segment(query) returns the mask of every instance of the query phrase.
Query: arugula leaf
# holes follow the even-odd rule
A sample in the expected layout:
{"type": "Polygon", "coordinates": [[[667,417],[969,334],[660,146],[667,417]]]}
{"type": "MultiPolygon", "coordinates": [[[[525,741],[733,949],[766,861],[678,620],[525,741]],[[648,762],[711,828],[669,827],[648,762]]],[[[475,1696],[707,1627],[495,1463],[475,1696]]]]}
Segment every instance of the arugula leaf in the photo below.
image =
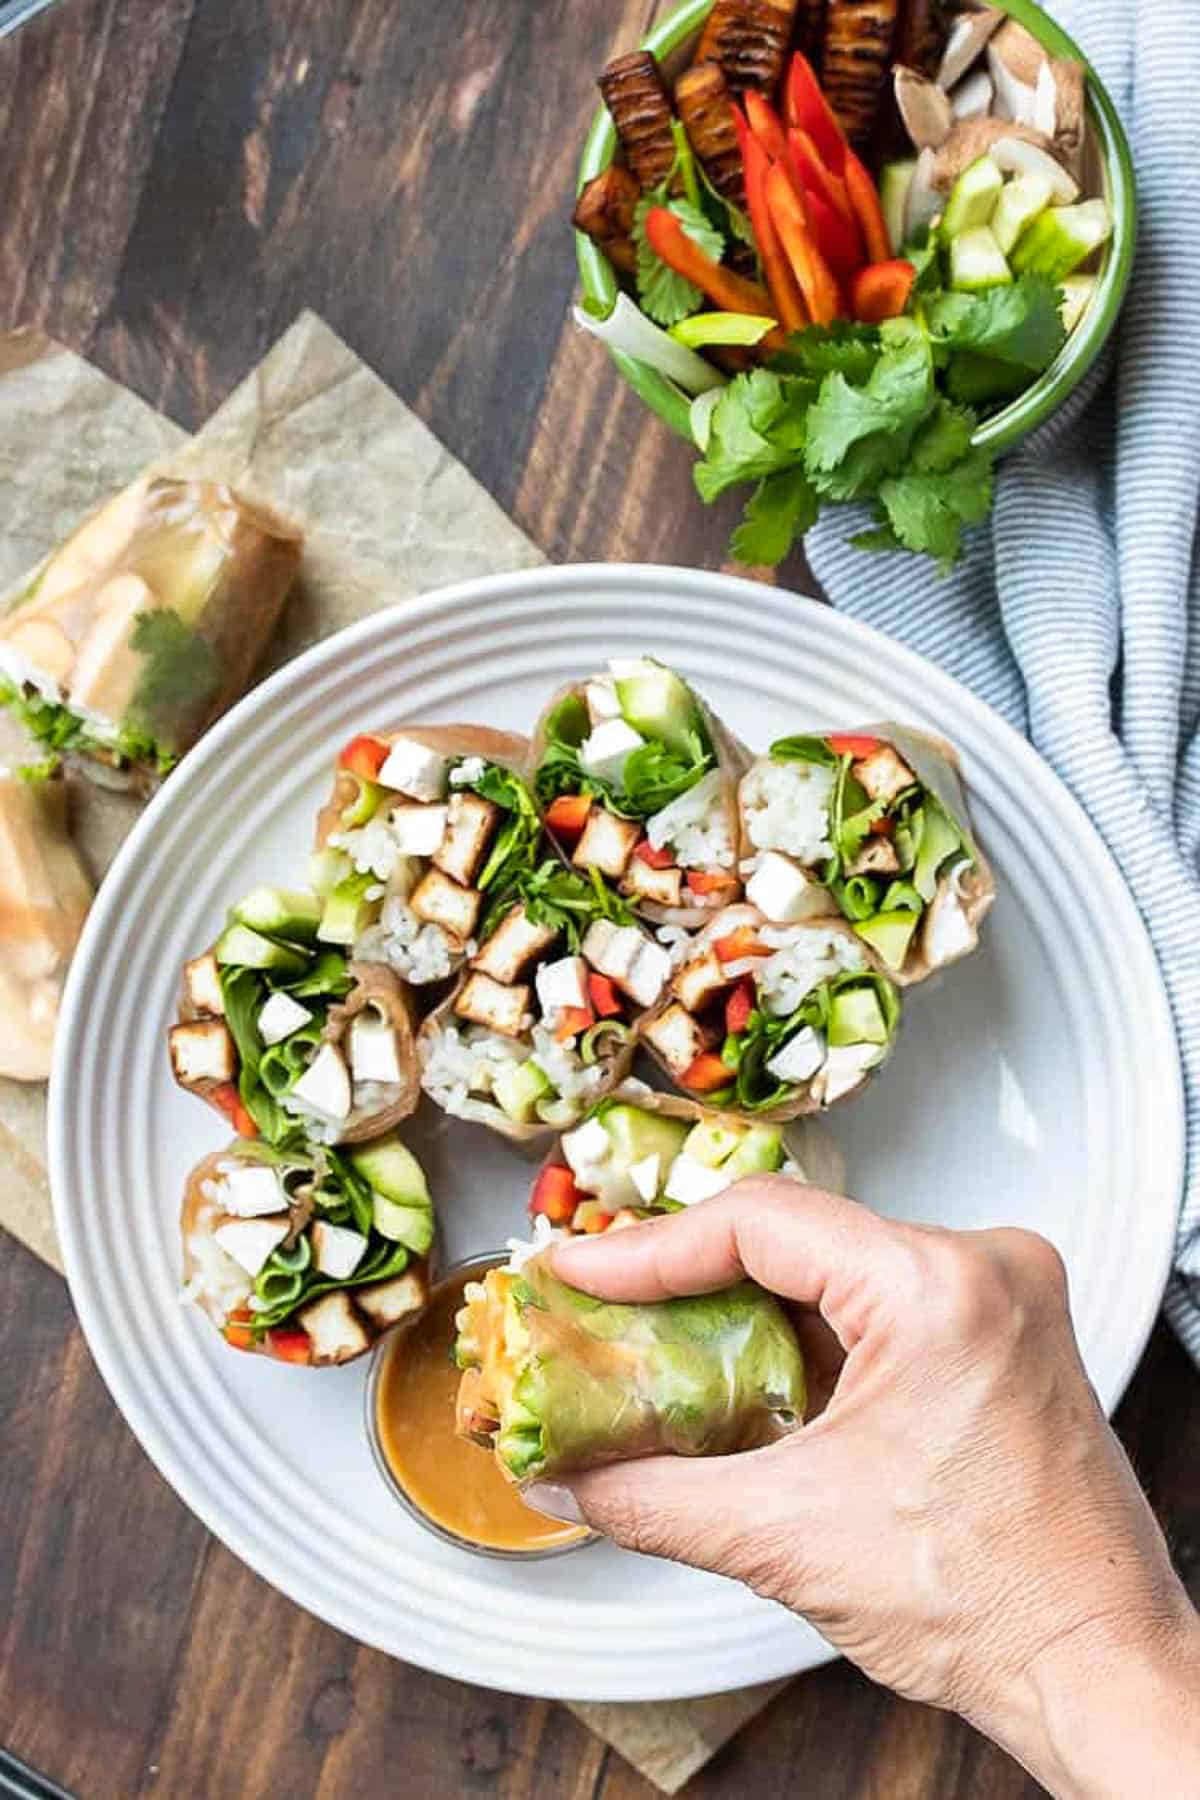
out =
{"type": "Polygon", "coordinates": [[[819,509],[818,498],[803,469],[796,467],[781,470],[762,479],[746,507],[743,521],[734,534],[731,547],[734,558],[743,564],[774,566],[784,560],[798,536],[802,536],[815,522],[819,509]]]}
{"type": "Polygon", "coordinates": [[[476,885],[483,891],[505,891],[512,883],[520,869],[530,864],[536,851],[541,832],[541,823],[533,798],[524,782],[513,772],[496,764],[488,764],[479,780],[470,784],[472,792],[500,807],[508,815],[497,836],[476,885]]]}
{"type": "Polygon", "coordinates": [[[1037,374],[1048,367],[1061,350],[1067,335],[1060,316],[1061,296],[1056,286],[1043,276],[1027,272],[1010,285],[994,287],[976,295],[944,293],[931,300],[926,313],[928,328],[935,343],[974,352],[1037,374]]]}
{"type": "Polygon", "coordinates": [[[649,741],[630,755],[625,764],[622,785],[616,796],[618,807],[626,816],[644,818],[650,816],[696,785],[713,764],[714,758],[700,732],[690,732],[688,736],[689,756],[682,757],[658,741],[649,741]]]}
{"type": "Polygon", "coordinates": [[[773,759],[783,761],[799,761],[832,768],[839,766],[841,759],[824,738],[813,735],[795,735],[774,741],[770,747],[770,755],[773,759]]]}
{"type": "Polygon", "coordinates": [[[992,458],[987,450],[977,447],[948,470],[909,471],[882,481],[878,494],[887,520],[904,548],[936,556],[943,572],[951,567],[960,553],[963,526],[983,522],[990,509],[993,489],[992,458]]]}
{"type": "Polygon", "coordinates": [[[577,953],[587,928],[597,917],[619,924],[633,924],[636,918],[626,903],[605,883],[598,870],[590,869],[587,876],[565,867],[555,859],[546,859],[536,869],[522,873],[508,894],[491,902],[479,929],[480,940],[485,942],[516,904],[522,904],[531,920],[562,933],[572,954],[577,953]]]}

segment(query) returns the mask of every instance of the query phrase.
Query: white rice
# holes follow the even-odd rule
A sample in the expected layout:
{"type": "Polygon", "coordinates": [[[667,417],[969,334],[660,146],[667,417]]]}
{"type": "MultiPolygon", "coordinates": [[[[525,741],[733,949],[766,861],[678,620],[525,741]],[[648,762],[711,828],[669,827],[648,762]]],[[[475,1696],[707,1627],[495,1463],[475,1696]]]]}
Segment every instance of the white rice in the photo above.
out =
{"type": "Polygon", "coordinates": [[[584,1064],[572,1044],[557,1042],[551,1029],[543,1022],[533,1026],[534,1059],[564,1100],[573,1106],[583,1107],[592,1100],[606,1078],[605,1070],[599,1063],[589,1066],[584,1064]]]}
{"type": "Polygon", "coordinates": [[[828,812],[835,781],[835,771],[820,765],[801,762],[778,762],[764,757],[754,764],[741,786],[741,804],[746,830],[751,842],[760,850],[773,849],[795,857],[808,866],[830,857],[834,851],[829,836],[828,812]]]}
{"type": "Polygon", "coordinates": [[[694,941],[692,933],[682,926],[666,924],[658,928],[656,935],[658,940],[668,952],[672,969],[676,969],[689,959],[694,954],[694,941]]]}
{"type": "Polygon", "coordinates": [[[647,820],[647,837],[656,850],[670,844],[678,865],[687,868],[733,868],[736,858],[729,816],[724,803],[722,772],[714,768],[692,788],[647,820]]]}
{"type": "Polygon", "coordinates": [[[835,931],[803,926],[779,928],[763,927],[759,934],[762,942],[772,948],[774,954],[728,965],[727,973],[750,972],[756,976],[758,994],[765,1011],[778,1018],[791,1014],[818,983],[847,971],[860,972],[868,967],[867,957],[855,941],[835,931]]]}
{"type": "Polygon", "coordinates": [[[419,1041],[423,1065],[422,1087],[446,1112],[458,1113],[470,1094],[491,1094],[495,1072],[506,1064],[528,1060],[529,1053],[527,1045],[475,1027],[464,1030],[454,1024],[421,1034],[419,1041]]]}
{"type": "Polygon", "coordinates": [[[357,829],[331,834],[328,842],[331,847],[343,850],[350,857],[358,874],[374,874],[379,881],[387,882],[397,870],[402,854],[388,818],[376,817],[357,829]]]}
{"type": "Polygon", "coordinates": [[[398,1083],[362,1080],[354,1082],[352,1090],[352,1111],[342,1130],[359,1120],[360,1115],[377,1113],[395,1102],[399,1092],[398,1083]]]}
{"type": "Polygon", "coordinates": [[[526,1240],[514,1237],[507,1240],[506,1246],[510,1253],[508,1263],[504,1266],[508,1272],[519,1274],[528,1262],[543,1251],[552,1243],[566,1238],[569,1234],[553,1226],[543,1213],[533,1217],[530,1237],[526,1240]]]}
{"type": "Polygon", "coordinates": [[[474,785],[482,779],[488,766],[482,756],[465,757],[462,762],[450,772],[449,783],[452,788],[460,788],[474,785]]]}
{"type": "Polygon", "coordinates": [[[194,1264],[193,1272],[181,1291],[180,1298],[184,1303],[211,1301],[226,1315],[244,1304],[253,1291],[252,1284],[242,1269],[207,1232],[196,1232],[188,1237],[187,1248],[194,1264]]]}
{"type": "Polygon", "coordinates": [[[449,977],[454,967],[455,949],[445,931],[434,923],[421,921],[401,897],[394,895],[386,900],[378,923],[361,934],[354,946],[354,959],[385,964],[413,985],[425,985],[449,977]]]}

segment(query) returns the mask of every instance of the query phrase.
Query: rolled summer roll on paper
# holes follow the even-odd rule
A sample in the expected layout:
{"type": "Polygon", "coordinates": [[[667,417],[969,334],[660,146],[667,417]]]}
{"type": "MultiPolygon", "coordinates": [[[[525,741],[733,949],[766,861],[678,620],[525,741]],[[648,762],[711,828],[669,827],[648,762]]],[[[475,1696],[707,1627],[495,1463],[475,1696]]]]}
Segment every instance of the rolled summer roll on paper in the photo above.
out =
{"type": "Polygon", "coordinates": [[[415,1111],[421,1093],[409,990],[383,965],[348,961],[344,946],[353,939],[350,927],[317,896],[261,885],[239,902],[213,948],[185,964],[180,1018],[168,1035],[175,1080],[229,1117],[241,1135],[280,1145],[361,1143],[390,1129],[415,1111]]]}
{"type": "Polygon", "coordinates": [[[0,623],[0,698],[17,712],[48,758],[68,757],[105,784],[149,788],[244,689],[276,623],[298,565],[302,540],[297,530],[242,499],[223,483],[143,477],[93,515],[46,561],[0,623]]]}
{"type": "Polygon", "coordinates": [[[773,926],[749,904],[724,910],[694,941],[679,946],[668,992],[638,1028],[640,1037],[679,1088],[714,1105],[772,1122],[818,1112],[856,1091],[890,1052],[900,1020],[900,995],[888,977],[873,966],[861,944],[843,919],[826,917],[773,926]]]}
{"type": "Polygon", "coordinates": [[[327,1147],[293,1153],[241,1140],[201,1162],[189,1175],[182,1210],[184,1296],[198,1305],[232,1347],[304,1366],[337,1365],[363,1354],[386,1328],[423,1308],[429,1295],[428,1260],[434,1236],[433,1211],[424,1173],[396,1133],[341,1152],[327,1147]]]}
{"type": "Polygon", "coordinates": [[[597,1234],[712,1197],[746,1176],[778,1173],[839,1191],[843,1185],[844,1164],[828,1130],[812,1119],[782,1124],[747,1120],[679,1096],[658,1092],[631,1078],[596,1107],[582,1124],[563,1135],[534,1180],[528,1207],[536,1227],[539,1218],[559,1232],[597,1234]]]}
{"type": "Polygon", "coordinates": [[[901,725],[884,724],[852,731],[782,738],[745,773],[739,792],[746,896],[772,923],[783,924],[827,914],[845,917],[875,963],[900,985],[910,985],[974,950],[980,926],[996,895],[993,875],[972,834],[956,753],[950,745],[901,725]]]}
{"type": "Polygon", "coordinates": [[[463,1371],[457,1407],[459,1433],[492,1450],[503,1473],[516,1483],[556,1477],[655,1453],[695,1456],[728,1454],[766,1446],[802,1425],[806,1398],[803,1359],[792,1327],[778,1301],[749,1281],[709,1294],[634,1305],[602,1301],[565,1285],[552,1275],[542,1253],[526,1261],[514,1252],[513,1262],[466,1287],[455,1355],[463,1371]]]}
{"type": "Polygon", "coordinates": [[[427,1000],[461,967],[521,876],[530,873],[540,859],[542,832],[536,806],[521,773],[528,759],[528,739],[476,725],[413,726],[398,732],[354,737],[340,753],[333,791],[317,821],[314,886],[355,921],[356,934],[350,948],[355,961],[383,964],[418,991],[415,1001],[427,1000]]]}
{"type": "Polygon", "coordinates": [[[548,855],[533,873],[520,879],[454,992],[423,1024],[418,1041],[424,1089],[446,1113],[485,1124],[514,1141],[530,1142],[573,1125],[626,1075],[634,1057],[637,1018],[658,1000],[670,970],[669,954],[651,938],[594,870],[587,876],[548,855]]]}
{"type": "Polygon", "coordinates": [[[579,869],[598,872],[650,921],[697,929],[716,911],[739,898],[736,783],[749,762],[749,754],[682,677],[652,658],[617,658],[602,672],[564,689],[550,705],[535,731],[533,750],[534,786],[545,823],[561,854],[579,869]]]}

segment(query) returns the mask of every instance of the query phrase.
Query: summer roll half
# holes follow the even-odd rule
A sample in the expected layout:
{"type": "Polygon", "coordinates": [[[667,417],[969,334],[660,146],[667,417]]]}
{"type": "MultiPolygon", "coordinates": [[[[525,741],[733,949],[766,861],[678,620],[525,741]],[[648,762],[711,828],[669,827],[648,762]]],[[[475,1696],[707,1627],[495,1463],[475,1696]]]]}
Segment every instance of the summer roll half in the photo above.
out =
{"type": "Polygon", "coordinates": [[[794,736],[778,740],[745,774],[739,791],[746,897],[774,924],[789,924],[830,912],[846,918],[876,964],[901,986],[913,983],[975,949],[981,922],[996,896],[993,876],[973,837],[955,752],[949,745],[899,725],[887,724],[852,732],[794,736]]]}
{"type": "Polygon", "coordinates": [[[526,1261],[515,1253],[512,1263],[467,1286],[459,1318],[456,1358],[463,1371],[457,1407],[459,1432],[493,1451],[503,1473],[516,1483],[540,1480],[657,1453],[693,1456],[720,1455],[760,1448],[802,1425],[806,1398],[803,1359],[794,1331],[778,1301],[749,1281],[716,1293],[643,1304],[605,1302],[566,1286],[551,1274],[543,1252],[526,1261]]]}
{"type": "Polygon", "coordinates": [[[540,860],[542,830],[533,798],[520,773],[529,756],[527,739],[481,726],[413,726],[394,733],[356,737],[341,751],[333,793],[318,818],[314,881],[354,928],[348,945],[356,961],[383,964],[426,997],[461,968],[517,884],[540,860]]]}
{"type": "Polygon", "coordinates": [[[718,908],[739,899],[736,784],[749,759],[744,749],[681,676],[651,658],[613,658],[606,670],[563,690],[552,703],[536,729],[533,752],[535,790],[547,828],[564,858],[585,872],[596,871],[651,921],[698,929],[718,908]]]}
{"type": "Polygon", "coordinates": [[[245,687],[275,625],[299,563],[302,539],[296,530],[246,502],[221,483],[143,477],[97,512],[44,564],[0,624],[0,698],[15,710],[49,759],[68,757],[107,785],[147,787],[165,773],[245,687]]]}
{"type": "Polygon", "coordinates": [[[314,895],[260,885],[236,905],[214,948],[185,964],[179,1022],[169,1030],[169,1048],[175,1080],[229,1117],[240,1134],[275,1145],[360,1143],[387,1130],[415,1111],[420,1091],[413,1016],[407,988],[388,967],[348,960],[337,916],[330,923],[330,906],[314,895]]]}
{"type": "Polygon", "coordinates": [[[890,979],[875,968],[849,926],[839,918],[822,918],[781,926],[770,924],[755,908],[745,904],[724,910],[698,937],[676,948],[674,969],[664,999],[639,1025],[641,1039],[679,1088],[718,1107],[778,1121],[823,1110],[857,1090],[889,1054],[899,1025],[901,1000],[890,979]]]}
{"type": "Polygon", "coordinates": [[[751,1120],[709,1108],[680,1096],[652,1091],[639,1081],[630,1080],[594,1109],[583,1123],[563,1135],[535,1178],[528,1205],[529,1214],[562,1232],[596,1234],[710,1198],[746,1176],[779,1173],[839,1190],[844,1175],[842,1160],[827,1131],[814,1121],[796,1121],[788,1125],[751,1120]]]}
{"type": "Polygon", "coordinates": [[[626,1075],[634,1057],[636,1022],[660,997],[670,969],[669,957],[593,870],[589,877],[548,856],[531,875],[522,877],[469,964],[455,992],[423,1023],[418,1040],[424,1089],[446,1113],[487,1125],[513,1140],[533,1140],[574,1124],[626,1075]]]}
{"type": "Polygon", "coordinates": [[[338,1365],[364,1353],[383,1330],[423,1308],[428,1297],[428,1259],[435,1232],[429,1191],[420,1166],[395,1133],[343,1152],[326,1147],[295,1154],[241,1141],[199,1163],[188,1178],[182,1210],[184,1296],[198,1305],[232,1347],[304,1366],[338,1365]]]}

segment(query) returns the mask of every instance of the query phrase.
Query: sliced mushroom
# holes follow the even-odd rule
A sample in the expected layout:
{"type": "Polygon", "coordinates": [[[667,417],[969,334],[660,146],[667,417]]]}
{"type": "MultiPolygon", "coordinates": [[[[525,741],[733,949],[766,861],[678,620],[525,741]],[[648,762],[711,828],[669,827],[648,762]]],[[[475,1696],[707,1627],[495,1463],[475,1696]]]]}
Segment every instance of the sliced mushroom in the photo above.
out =
{"type": "Polygon", "coordinates": [[[1056,102],[1054,137],[1055,153],[1077,180],[1081,175],[1085,133],[1085,78],[1083,66],[1074,59],[1051,59],[1048,66],[1054,79],[1056,102]]]}
{"type": "MultiPolygon", "coordinates": [[[[987,48],[988,65],[995,85],[994,115],[1031,127],[1039,127],[1037,85],[1040,72],[1047,61],[1047,56],[1036,38],[1014,20],[1009,20],[993,37],[987,48]]],[[[1051,117],[1046,135],[1053,135],[1053,121],[1051,117]]]]}
{"type": "Polygon", "coordinates": [[[956,120],[965,120],[987,116],[991,110],[994,92],[993,82],[987,70],[980,68],[968,75],[954,90],[950,97],[951,107],[956,120]]]}
{"type": "Polygon", "coordinates": [[[1037,175],[1049,184],[1053,201],[1057,204],[1068,204],[1077,199],[1080,190],[1074,178],[1056,157],[1037,145],[1010,133],[996,140],[989,153],[1005,175],[1037,175]]]}
{"type": "Polygon", "coordinates": [[[913,69],[898,64],[892,72],[896,103],[901,119],[914,146],[919,150],[938,147],[946,140],[953,126],[954,114],[946,93],[931,81],[913,69]]]}
{"type": "Polygon", "coordinates": [[[1004,22],[1005,15],[994,8],[985,7],[977,11],[960,13],[951,24],[936,77],[937,84],[945,90],[953,88],[983,52],[990,38],[1004,22]]]}
{"type": "Polygon", "coordinates": [[[998,140],[1022,140],[1037,147],[1049,155],[1052,149],[1051,140],[1029,128],[993,118],[978,118],[957,122],[943,144],[937,149],[931,178],[934,187],[943,193],[948,193],[964,170],[984,155],[991,153],[998,140]]]}
{"type": "Polygon", "coordinates": [[[931,224],[943,208],[944,196],[934,184],[934,173],[938,152],[931,148],[923,149],[918,158],[905,200],[903,240],[909,242],[918,230],[931,224]]]}

